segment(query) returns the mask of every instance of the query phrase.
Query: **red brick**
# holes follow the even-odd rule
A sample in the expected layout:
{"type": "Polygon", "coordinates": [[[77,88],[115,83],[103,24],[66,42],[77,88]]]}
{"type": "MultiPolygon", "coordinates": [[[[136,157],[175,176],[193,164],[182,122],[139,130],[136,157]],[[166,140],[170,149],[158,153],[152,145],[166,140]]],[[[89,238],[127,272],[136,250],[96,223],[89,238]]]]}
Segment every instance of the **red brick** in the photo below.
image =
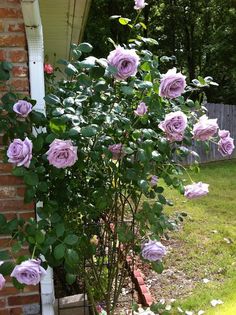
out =
{"type": "MultiPolygon", "coordinates": [[[[10,175],[0,175],[0,185],[8,185],[23,184],[23,180],[21,178],[10,175]]],[[[1,167],[0,170],[1,172],[1,167]]],[[[1,162],[0,164],[1,166],[1,162]]]]}
{"type": "Polygon", "coordinates": [[[0,61],[2,61],[6,60],[6,51],[4,50],[0,50],[0,61]]]}
{"type": "MultiPolygon", "coordinates": [[[[0,47],[25,47],[26,43],[26,39],[24,35],[11,35],[5,34],[7,35],[1,35],[0,38],[0,47]]],[[[0,10],[1,12],[1,8],[0,10]]]]}
{"type": "Polygon", "coordinates": [[[38,303],[40,302],[40,298],[38,293],[37,295],[18,296],[12,296],[8,297],[8,304],[11,305],[21,305],[33,303],[38,303]]]}
{"type": "Polygon", "coordinates": [[[140,285],[144,285],[144,281],[142,277],[137,277],[136,279],[139,284],[140,285]]]}
{"type": "Polygon", "coordinates": [[[134,276],[137,277],[141,277],[142,276],[140,271],[136,270],[134,272],[134,276]]]}
{"type": "Polygon", "coordinates": [[[25,23],[10,23],[8,26],[8,31],[11,32],[24,32],[25,29],[24,24],[25,23]]]}
{"type": "Polygon", "coordinates": [[[24,204],[23,200],[1,200],[0,207],[0,211],[8,212],[10,211],[23,210],[30,210],[34,208],[34,204],[32,203],[28,204],[24,204]]]}
{"type": "Polygon", "coordinates": [[[10,213],[12,212],[8,213],[3,213],[7,220],[11,220],[15,218],[16,218],[16,214],[14,212],[10,213]]]}
{"type": "Polygon", "coordinates": [[[17,18],[22,17],[22,13],[20,9],[10,8],[0,8],[0,18],[17,18]]]}
{"type": "MultiPolygon", "coordinates": [[[[1,175],[3,173],[8,173],[10,174],[13,168],[13,165],[12,164],[0,163],[0,171],[1,175]]],[[[0,185],[2,184],[1,177],[0,178],[0,185]]]]}
{"type": "Polygon", "coordinates": [[[15,62],[20,62],[18,63],[26,62],[27,60],[27,52],[24,50],[11,50],[13,51],[9,51],[8,56],[10,61],[15,62]]]}
{"type": "MultiPolygon", "coordinates": [[[[6,285],[3,289],[2,291],[1,289],[1,297],[4,296],[14,295],[19,294],[19,290],[18,290],[14,287],[6,287],[6,285]]],[[[7,280],[7,277],[6,278],[7,280]]]]}
{"type": "Polygon", "coordinates": [[[4,30],[4,26],[3,21],[0,21],[0,32],[3,32],[4,30]]]}
{"type": "Polygon", "coordinates": [[[4,308],[6,305],[6,299],[4,298],[0,298],[0,308],[4,308]]]}
{"type": "Polygon", "coordinates": [[[4,310],[0,310],[0,315],[10,315],[9,311],[6,309],[2,309],[4,310]]]}
{"type": "Polygon", "coordinates": [[[1,186],[0,187],[0,198],[6,199],[7,198],[11,198],[16,196],[16,189],[15,187],[1,186]]]}
{"type": "Polygon", "coordinates": [[[18,91],[28,91],[29,89],[29,83],[28,79],[14,79],[11,81],[11,85],[15,87],[14,88],[18,91]]]}
{"type": "Polygon", "coordinates": [[[19,218],[23,218],[23,219],[27,220],[31,218],[35,218],[35,212],[31,211],[33,212],[24,212],[18,213],[19,218]]]}
{"type": "Polygon", "coordinates": [[[23,66],[14,66],[12,70],[13,76],[16,77],[28,77],[28,68],[23,66]]]}
{"type": "Polygon", "coordinates": [[[147,289],[146,285],[141,285],[139,286],[141,291],[143,295],[147,293],[148,293],[148,289],[147,289]]]}
{"type": "Polygon", "coordinates": [[[25,191],[25,187],[18,187],[17,190],[17,195],[21,197],[24,197],[25,191]]]}
{"type": "Polygon", "coordinates": [[[7,0],[8,3],[20,4],[20,1],[22,0],[7,0]]]}
{"type": "Polygon", "coordinates": [[[148,307],[149,306],[153,303],[153,300],[150,294],[146,293],[145,295],[144,293],[144,298],[148,307]]]}
{"type": "Polygon", "coordinates": [[[23,311],[21,307],[15,307],[17,308],[13,308],[9,309],[9,315],[22,315],[23,313],[23,311]]]}
{"type": "Polygon", "coordinates": [[[3,248],[8,248],[10,246],[11,238],[6,238],[8,237],[1,239],[0,240],[0,246],[1,250],[3,248]]]}

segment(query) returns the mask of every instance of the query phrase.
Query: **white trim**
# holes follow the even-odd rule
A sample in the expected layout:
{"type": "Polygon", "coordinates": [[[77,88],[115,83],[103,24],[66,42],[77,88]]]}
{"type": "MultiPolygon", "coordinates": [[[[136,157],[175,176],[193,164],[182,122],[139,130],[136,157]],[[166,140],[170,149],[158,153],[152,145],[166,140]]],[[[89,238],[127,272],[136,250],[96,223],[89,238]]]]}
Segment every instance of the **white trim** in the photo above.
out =
{"type": "MultiPolygon", "coordinates": [[[[45,94],[44,75],[44,60],[43,37],[42,27],[39,6],[38,0],[21,0],[22,11],[25,27],[28,46],[29,61],[29,65],[30,87],[31,98],[37,101],[36,105],[33,108],[45,114],[45,105],[44,98],[45,94]]],[[[53,276],[53,270],[49,267],[47,270],[47,274],[42,280],[40,284],[41,288],[42,315],[54,315],[54,310],[53,305],[55,301],[54,291],[53,276]]]]}

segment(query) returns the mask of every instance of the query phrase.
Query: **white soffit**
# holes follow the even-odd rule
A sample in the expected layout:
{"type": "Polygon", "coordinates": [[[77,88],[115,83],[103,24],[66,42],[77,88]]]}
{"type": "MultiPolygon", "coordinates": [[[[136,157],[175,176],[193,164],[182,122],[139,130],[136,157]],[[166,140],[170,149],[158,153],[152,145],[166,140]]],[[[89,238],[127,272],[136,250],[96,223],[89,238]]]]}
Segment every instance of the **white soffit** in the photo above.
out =
{"type": "Polygon", "coordinates": [[[48,61],[52,63],[56,60],[60,58],[69,58],[70,47],[71,43],[79,43],[82,39],[84,30],[90,6],[91,0],[40,0],[40,9],[42,21],[44,37],[44,45],[45,55],[48,56],[48,61]],[[54,56],[56,53],[56,57],[54,56]]]}

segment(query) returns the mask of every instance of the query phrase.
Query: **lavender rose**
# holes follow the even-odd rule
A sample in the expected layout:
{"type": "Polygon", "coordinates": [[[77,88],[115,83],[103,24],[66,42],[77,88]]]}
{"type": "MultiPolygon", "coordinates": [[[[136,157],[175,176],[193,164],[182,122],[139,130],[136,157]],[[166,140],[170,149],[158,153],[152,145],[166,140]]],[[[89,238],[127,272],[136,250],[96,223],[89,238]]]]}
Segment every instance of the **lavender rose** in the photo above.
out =
{"type": "Polygon", "coordinates": [[[144,102],[141,102],[137,107],[136,111],[135,109],[134,112],[137,116],[141,116],[145,115],[148,109],[148,108],[144,102]]]}
{"type": "Polygon", "coordinates": [[[136,0],[134,1],[135,3],[134,9],[136,10],[140,10],[144,8],[147,4],[145,1],[146,0],[136,0]]]}
{"type": "Polygon", "coordinates": [[[155,261],[162,260],[163,256],[166,254],[166,250],[165,246],[161,244],[162,243],[155,240],[149,240],[149,241],[143,244],[142,247],[142,252],[141,252],[144,259],[146,259],[150,261],[155,261]]]}
{"type": "Polygon", "coordinates": [[[41,263],[39,259],[31,259],[21,263],[20,265],[16,265],[12,272],[10,276],[16,278],[19,283],[29,285],[37,285],[40,281],[42,277],[46,275],[46,272],[44,268],[40,266],[40,262],[41,263]]]}
{"type": "Polygon", "coordinates": [[[24,166],[28,168],[30,164],[32,157],[32,142],[26,137],[24,141],[23,141],[20,139],[14,139],[14,140],[10,145],[7,151],[8,161],[9,162],[14,164],[17,166],[24,166]]]}
{"type": "Polygon", "coordinates": [[[125,49],[120,46],[118,46],[115,50],[111,51],[108,57],[107,56],[108,65],[113,66],[117,69],[117,73],[114,75],[116,79],[120,80],[124,80],[131,76],[135,75],[137,71],[137,68],[139,64],[139,57],[136,53],[134,49],[129,50],[125,49]]]}
{"type": "Polygon", "coordinates": [[[193,135],[194,139],[195,139],[203,141],[207,140],[210,138],[216,133],[218,128],[217,119],[207,119],[209,118],[205,115],[204,115],[200,117],[199,122],[194,125],[193,128],[193,135]]]}
{"type": "Polygon", "coordinates": [[[218,150],[222,155],[223,157],[228,156],[232,154],[235,147],[234,144],[234,139],[229,136],[225,137],[223,137],[219,140],[218,145],[218,150]]]}
{"type": "Polygon", "coordinates": [[[151,187],[155,187],[156,186],[158,181],[158,177],[156,175],[152,175],[150,179],[150,185],[151,187]]]}
{"type": "Polygon", "coordinates": [[[158,125],[160,129],[164,131],[166,133],[167,137],[170,141],[181,141],[183,140],[184,132],[187,126],[187,117],[183,112],[179,111],[175,112],[173,112],[166,115],[164,121],[163,121],[158,125]]]}
{"type": "Polygon", "coordinates": [[[230,132],[227,130],[220,130],[219,129],[218,134],[220,138],[225,138],[230,137],[230,132]]]}
{"type": "Polygon", "coordinates": [[[209,185],[205,183],[199,182],[198,183],[194,183],[190,185],[185,186],[184,189],[185,189],[184,196],[188,198],[188,199],[192,199],[200,197],[207,195],[209,191],[208,189],[209,185]]]}
{"type": "Polygon", "coordinates": [[[176,73],[176,68],[174,68],[170,70],[162,77],[159,89],[159,95],[162,97],[170,98],[171,99],[175,98],[179,96],[183,93],[186,86],[186,81],[185,79],[186,77],[180,73],[176,73]]]}
{"type": "Polygon", "coordinates": [[[112,154],[112,159],[117,160],[121,158],[124,154],[122,149],[123,147],[123,145],[119,143],[119,144],[110,145],[109,144],[108,149],[112,154]]]}
{"type": "Polygon", "coordinates": [[[74,165],[78,158],[77,155],[77,147],[73,145],[71,140],[64,140],[56,139],[50,144],[49,148],[50,147],[48,151],[46,152],[49,163],[57,168],[65,168],[74,165]]]}
{"type": "Polygon", "coordinates": [[[32,110],[32,104],[24,100],[19,100],[18,102],[13,105],[13,111],[17,113],[18,114],[23,117],[27,117],[28,115],[32,110]]]}

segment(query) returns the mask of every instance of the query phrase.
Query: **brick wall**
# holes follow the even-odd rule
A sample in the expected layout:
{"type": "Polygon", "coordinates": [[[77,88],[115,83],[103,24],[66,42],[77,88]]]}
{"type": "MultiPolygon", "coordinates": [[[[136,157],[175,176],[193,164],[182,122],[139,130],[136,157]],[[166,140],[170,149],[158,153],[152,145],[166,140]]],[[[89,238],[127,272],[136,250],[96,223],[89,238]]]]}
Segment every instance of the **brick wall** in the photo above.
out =
{"type": "MultiPolygon", "coordinates": [[[[8,90],[10,85],[18,92],[25,94],[29,93],[28,69],[27,62],[27,52],[26,39],[24,31],[24,26],[21,9],[20,0],[0,0],[0,61],[9,61],[13,63],[13,67],[10,80],[4,86],[0,86],[0,92],[1,94],[8,90]]],[[[28,218],[34,216],[34,208],[32,204],[26,206],[23,201],[24,187],[21,180],[11,175],[11,165],[3,164],[0,160],[0,212],[5,214],[10,219],[17,217],[21,217],[28,218]]],[[[0,315],[31,315],[39,313],[39,288],[34,286],[29,286],[25,288],[23,292],[16,291],[9,280],[4,288],[0,293],[0,315]]],[[[0,249],[8,248],[10,237],[6,237],[0,236],[0,249]]],[[[0,150],[2,150],[1,143],[1,136],[0,139],[0,150]]]]}

